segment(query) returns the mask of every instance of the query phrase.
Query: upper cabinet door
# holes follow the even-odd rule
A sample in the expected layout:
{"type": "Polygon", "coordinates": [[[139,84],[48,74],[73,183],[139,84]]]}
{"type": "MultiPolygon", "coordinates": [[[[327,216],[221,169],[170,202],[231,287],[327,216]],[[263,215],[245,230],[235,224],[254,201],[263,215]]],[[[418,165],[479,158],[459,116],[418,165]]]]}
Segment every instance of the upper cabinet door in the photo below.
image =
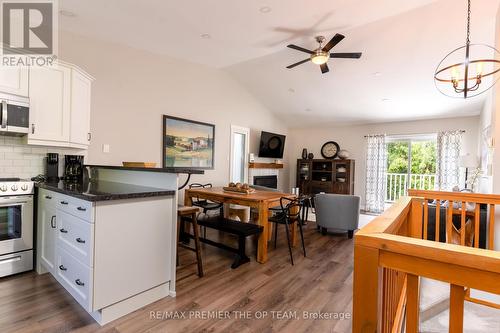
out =
{"type": "Polygon", "coordinates": [[[70,141],[71,143],[79,145],[89,145],[91,137],[90,130],[91,91],[91,79],[79,71],[73,68],[72,73],[71,100],[71,118],[70,141]]]}
{"type": "Polygon", "coordinates": [[[14,67],[0,66],[0,93],[13,94],[18,95],[24,97],[28,97],[28,89],[29,85],[28,80],[28,69],[21,67],[14,67]]]}
{"type": "Polygon", "coordinates": [[[70,138],[71,88],[71,69],[60,64],[53,67],[45,67],[31,68],[30,73],[29,87],[30,95],[30,119],[31,127],[28,136],[28,141],[33,140],[63,142],[68,143],[70,138]]]}

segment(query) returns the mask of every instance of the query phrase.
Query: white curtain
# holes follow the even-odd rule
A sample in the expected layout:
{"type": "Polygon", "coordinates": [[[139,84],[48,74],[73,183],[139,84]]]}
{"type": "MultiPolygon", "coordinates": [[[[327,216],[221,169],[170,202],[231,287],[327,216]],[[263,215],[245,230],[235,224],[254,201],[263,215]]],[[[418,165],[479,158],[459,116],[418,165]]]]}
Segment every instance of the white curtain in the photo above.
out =
{"type": "Polygon", "coordinates": [[[437,184],[439,190],[451,191],[454,186],[459,185],[459,160],[463,135],[463,131],[455,130],[457,131],[446,131],[438,133],[437,142],[437,184]]]}
{"type": "Polygon", "coordinates": [[[372,135],[367,137],[367,149],[366,172],[366,183],[365,206],[365,210],[369,212],[378,213],[382,212],[384,209],[386,186],[387,154],[386,135],[372,135]]]}

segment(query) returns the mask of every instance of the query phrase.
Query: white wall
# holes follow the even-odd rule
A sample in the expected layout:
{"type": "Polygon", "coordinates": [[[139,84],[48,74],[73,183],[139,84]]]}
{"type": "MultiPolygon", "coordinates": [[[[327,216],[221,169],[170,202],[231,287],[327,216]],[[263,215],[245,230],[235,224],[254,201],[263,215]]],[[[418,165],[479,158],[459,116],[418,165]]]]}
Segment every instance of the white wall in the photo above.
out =
{"type": "MultiPolygon", "coordinates": [[[[223,71],[182,61],[116,44],[95,40],[65,32],[60,32],[60,58],[78,65],[95,77],[93,88],[91,121],[92,139],[87,162],[93,164],[121,165],[122,161],[148,161],[157,163],[161,167],[162,137],[162,115],[166,114],[216,124],[215,145],[215,170],[208,170],[204,176],[193,176],[192,180],[198,182],[211,182],[216,185],[222,185],[229,181],[230,124],[251,128],[250,152],[257,153],[261,129],[287,135],[287,128],[260,103],[227,74],[223,71]],[[110,153],[102,153],[102,144],[110,144],[110,153]]],[[[288,170],[285,169],[280,176],[280,188],[288,190],[288,170]]]]}
{"type": "Polygon", "coordinates": [[[296,159],[300,158],[302,149],[307,148],[308,152],[312,152],[316,158],[322,158],[320,152],[321,146],[326,142],[331,140],[335,141],[339,144],[341,149],[347,149],[351,154],[351,158],[355,160],[356,165],[355,170],[355,194],[360,195],[364,204],[365,183],[366,147],[366,142],[364,136],[370,134],[385,134],[389,135],[406,134],[435,133],[439,131],[461,129],[465,130],[464,138],[463,153],[468,153],[477,154],[478,134],[478,128],[479,116],[474,117],[470,117],[447,119],[440,119],[406,122],[398,122],[351,126],[315,128],[290,129],[289,133],[291,138],[289,148],[290,180],[291,185],[295,185],[296,159]]]}

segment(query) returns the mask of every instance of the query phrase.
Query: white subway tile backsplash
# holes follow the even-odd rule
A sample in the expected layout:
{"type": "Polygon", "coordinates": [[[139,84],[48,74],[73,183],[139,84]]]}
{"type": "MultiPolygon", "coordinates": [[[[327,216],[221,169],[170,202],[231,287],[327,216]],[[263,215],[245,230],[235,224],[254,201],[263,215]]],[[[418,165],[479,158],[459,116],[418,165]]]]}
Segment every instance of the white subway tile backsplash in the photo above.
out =
{"type": "Polygon", "coordinates": [[[23,159],[24,157],[25,156],[21,153],[10,153],[8,152],[4,154],[4,158],[6,159],[13,160],[23,159]]]}
{"type": "Polygon", "coordinates": [[[49,152],[59,153],[59,158],[60,172],[62,176],[62,167],[64,163],[64,155],[82,155],[86,157],[87,153],[85,150],[72,149],[31,146],[24,144],[22,138],[16,137],[8,137],[0,136],[0,177],[17,177],[27,179],[45,173],[45,156],[49,152]]]}
{"type": "Polygon", "coordinates": [[[31,166],[31,164],[29,160],[12,160],[12,165],[15,166],[31,166]]]}
{"type": "Polygon", "coordinates": [[[47,154],[48,150],[47,148],[32,148],[31,151],[32,149],[32,154],[43,154],[43,155],[47,154]]]}
{"type": "Polygon", "coordinates": [[[13,152],[28,154],[32,152],[32,149],[31,148],[19,147],[15,147],[17,146],[13,147],[13,152]]]}

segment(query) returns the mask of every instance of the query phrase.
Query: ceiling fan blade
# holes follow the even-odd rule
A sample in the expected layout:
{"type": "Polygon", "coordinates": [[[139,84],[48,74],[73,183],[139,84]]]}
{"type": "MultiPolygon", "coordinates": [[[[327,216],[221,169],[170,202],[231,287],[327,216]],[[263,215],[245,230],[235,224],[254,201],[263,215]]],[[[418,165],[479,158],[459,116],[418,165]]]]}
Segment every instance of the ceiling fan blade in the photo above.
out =
{"type": "Polygon", "coordinates": [[[324,74],[330,71],[329,70],[327,63],[325,63],[321,65],[320,64],[321,72],[324,74]]]}
{"type": "Polygon", "coordinates": [[[360,53],[332,53],[330,54],[330,58],[343,58],[358,59],[361,57],[362,53],[358,52],[360,53]]]}
{"type": "Polygon", "coordinates": [[[287,47],[293,49],[304,52],[310,54],[314,54],[315,52],[292,44],[288,44],[290,45],[287,45],[287,47]]]}
{"type": "Polygon", "coordinates": [[[328,52],[342,40],[346,37],[345,36],[337,33],[323,48],[322,50],[325,52],[328,52]]]}
{"type": "Polygon", "coordinates": [[[308,59],[303,60],[288,66],[286,68],[290,69],[302,64],[306,62],[310,61],[309,57],[308,59]]]}

